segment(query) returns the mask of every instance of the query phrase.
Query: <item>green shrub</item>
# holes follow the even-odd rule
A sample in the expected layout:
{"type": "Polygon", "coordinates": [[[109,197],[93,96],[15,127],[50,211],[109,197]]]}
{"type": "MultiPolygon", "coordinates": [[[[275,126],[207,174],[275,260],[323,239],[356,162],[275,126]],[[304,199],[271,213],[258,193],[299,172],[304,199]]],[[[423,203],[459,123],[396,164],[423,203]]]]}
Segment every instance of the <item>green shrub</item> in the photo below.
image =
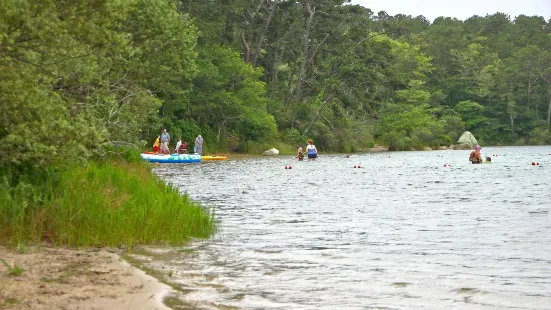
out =
{"type": "Polygon", "coordinates": [[[530,132],[529,137],[529,143],[533,145],[551,144],[551,129],[542,126],[534,129],[530,132]]]}

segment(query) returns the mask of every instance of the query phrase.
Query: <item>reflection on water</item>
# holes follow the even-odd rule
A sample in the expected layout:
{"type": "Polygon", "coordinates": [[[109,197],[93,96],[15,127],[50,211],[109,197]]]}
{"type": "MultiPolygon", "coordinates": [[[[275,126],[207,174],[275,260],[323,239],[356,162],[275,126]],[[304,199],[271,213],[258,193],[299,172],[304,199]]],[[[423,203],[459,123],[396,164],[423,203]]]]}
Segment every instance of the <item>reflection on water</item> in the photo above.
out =
{"type": "Polygon", "coordinates": [[[181,290],[181,298],[199,308],[358,309],[439,309],[450,307],[461,309],[551,309],[551,155],[551,147],[521,147],[487,148],[482,149],[483,156],[492,156],[492,165],[471,165],[467,162],[469,151],[403,152],[357,155],[347,159],[338,155],[322,156],[314,161],[299,162],[291,156],[184,165],[164,165],[154,169],[157,173],[197,200],[215,208],[221,229],[213,239],[191,242],[188,246],[179,248],[146,248],[133,256],[149,267],[171,276],[169,281],[181,290]],[[538,161],[541,166],[532,166],[531,161],[538,161]],[[292,165],[292,169],[284,169],[284,165],[292,165]]]}

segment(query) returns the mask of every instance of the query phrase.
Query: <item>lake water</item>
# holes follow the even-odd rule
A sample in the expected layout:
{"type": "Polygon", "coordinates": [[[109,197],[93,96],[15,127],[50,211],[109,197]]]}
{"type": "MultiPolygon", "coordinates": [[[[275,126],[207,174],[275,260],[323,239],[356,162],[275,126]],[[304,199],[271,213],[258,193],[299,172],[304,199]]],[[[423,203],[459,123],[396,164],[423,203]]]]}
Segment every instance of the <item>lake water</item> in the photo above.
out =
{"type": "Polygon", "coordinates": [[[196,165],[160,165],[155,172],[206,205],[214,208],[220,224],[218,233],[209,240],[194,241],[183,248],[145,248],[131,255],[136,261],[158,272],[178,289],[177,297],[185,301],[190,308],[219,309],[491,309],[551,309],[551,154],[551,146],[541,147],[488,147],[482,149],[482,155],[492,157],[492,165],[473,165],[468,162],[469,151],[398,152],[355,155],[348,159],[340,155],[322,155],[317,160],[300,162],[291,156],[208,162],[196,165]],[[532,166],[531,161],[540,162],[540,166],[532,166]]]}

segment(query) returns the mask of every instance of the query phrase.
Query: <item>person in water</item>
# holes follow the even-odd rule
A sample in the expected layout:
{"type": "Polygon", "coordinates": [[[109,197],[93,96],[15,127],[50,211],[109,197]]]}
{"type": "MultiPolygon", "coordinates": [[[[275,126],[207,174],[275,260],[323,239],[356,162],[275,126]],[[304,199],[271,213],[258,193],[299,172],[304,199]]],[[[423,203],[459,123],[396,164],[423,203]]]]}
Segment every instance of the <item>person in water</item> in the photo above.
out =
{"type": "Polygon", "coordinates": [[[297,157],[299,161],[303,161],[304,156],[302,147],[298,147],[297,152],[297,157]]]}
{"type": "Polygon", "coordinates": [[[481,148],[480,145],[476,145],[475,150],[470,153],[469,160],[470,160],[472,164],[481,164],[483,160],[482,161],[482,157],[480,153],[481,148]]]}
{"type": "Polygon", "coordinates": [[[308,146],[306,148],[307,155],[309,159],[313,159],[317,158],[318,153],[316,148],[314,144],[313,146],[313,140],[309,139],[311,140],[306,141],[308,142],[308,146]]]}
{"type": "Polygon", "coordinates": [[[202,153],[203,141],[203,137],[202,139],[201,135],[198,135],[196,139],[195,138],[194,152],[201,155],[202,153]]]}
{"type": "Polygon", "coordinates": [[[153,145],[154,151],[155,153],[159,153],[160,140],[160,136],[158,136],[155,141],[153,145]]]}
{"type": "Polygon", "coordinates": [[[485,164],[491,164],[492,163],[491,158],[492,157],[486,157],[485,164]]]}

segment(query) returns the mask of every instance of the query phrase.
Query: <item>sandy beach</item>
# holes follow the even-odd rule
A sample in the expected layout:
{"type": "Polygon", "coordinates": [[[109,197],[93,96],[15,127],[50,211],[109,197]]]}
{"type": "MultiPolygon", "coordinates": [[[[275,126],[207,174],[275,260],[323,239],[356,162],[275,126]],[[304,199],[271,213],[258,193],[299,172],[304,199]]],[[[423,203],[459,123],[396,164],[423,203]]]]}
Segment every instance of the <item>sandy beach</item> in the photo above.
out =
{"type": "Polygon", "coordinates": [[[162,309],[171,309],[162,304],[162,299],[171,291],[170,287],[162,283],[121,259],[119,255],[103,249],[74,250],[58,248],[25,249],[24,254],[19,254],[14,250],[0,246],[0,258],[12,267],[18,264],[24,271],[19,275],[10,275],[9,269],[0,260],[0,309],[137,309],[145,310],[162,309]]]}

